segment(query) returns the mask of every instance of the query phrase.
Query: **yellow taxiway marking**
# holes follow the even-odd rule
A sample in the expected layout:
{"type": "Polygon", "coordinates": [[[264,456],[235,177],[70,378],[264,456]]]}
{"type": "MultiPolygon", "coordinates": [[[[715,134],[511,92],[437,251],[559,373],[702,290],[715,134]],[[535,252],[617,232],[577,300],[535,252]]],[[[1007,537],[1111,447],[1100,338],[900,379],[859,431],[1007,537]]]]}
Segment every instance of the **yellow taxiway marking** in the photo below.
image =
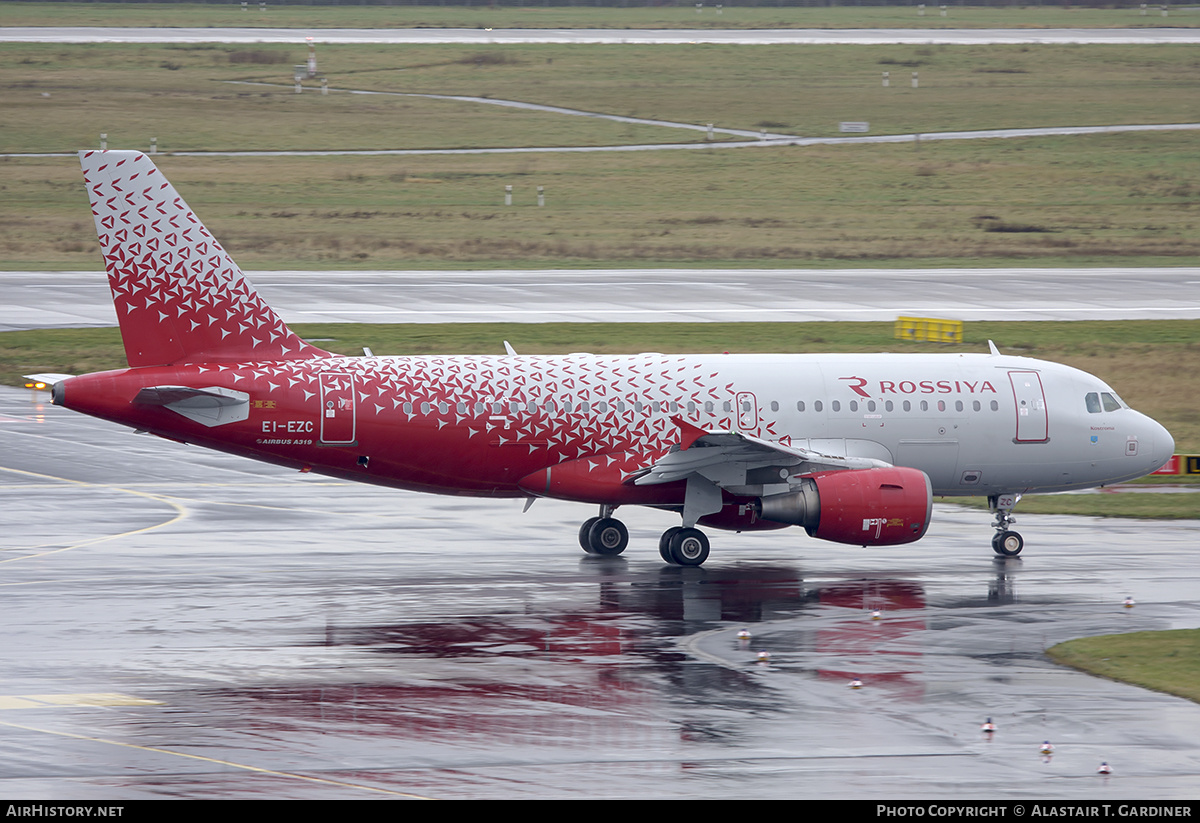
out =
{"type": "Polygon", "coordinates": [[[147,706],[162,705],[161,702],[138,698],[118,693],[80,693],[78,694],[56,694],[0,695],[0,710],[55,707],[139,706],[147,706]]]}
{"type": "Polygon", "coordinates": [[[2,564],[42,557],[158,529],[175,523],[185,518],[188,514],[187,508],[175,500],[164,496],[121,487],[73,480],[40,473],[0,466],[0,470],[26,476],[58,481],[86,488],[111,490],[134,495],[165,504],[173,508],[176,512],[175,516],[158,524],[129,531],[90,539],[59,548],[0,560],[2,564]]]}

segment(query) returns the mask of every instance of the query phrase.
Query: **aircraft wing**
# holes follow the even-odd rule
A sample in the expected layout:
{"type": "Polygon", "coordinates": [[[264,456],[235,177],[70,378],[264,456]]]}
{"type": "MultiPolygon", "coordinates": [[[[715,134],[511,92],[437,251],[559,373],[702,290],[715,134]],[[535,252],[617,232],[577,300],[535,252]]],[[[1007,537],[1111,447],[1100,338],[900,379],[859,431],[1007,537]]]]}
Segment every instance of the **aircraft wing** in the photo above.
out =
{"type": "Polygon", "coordinates": [[[670,452],[651,466],[634,474],[633,481],[636,485],[651,485],[676,481],[697,473],[721,487],[745,485],[749,483],[785,483],[792,477],[820,471],[884,467],[891,464],[876,459],[823,454],[812,450],[763,439],[735,431],[702,429],[676,417],[672,417],[681,432],[680,448],[670,452]]]}

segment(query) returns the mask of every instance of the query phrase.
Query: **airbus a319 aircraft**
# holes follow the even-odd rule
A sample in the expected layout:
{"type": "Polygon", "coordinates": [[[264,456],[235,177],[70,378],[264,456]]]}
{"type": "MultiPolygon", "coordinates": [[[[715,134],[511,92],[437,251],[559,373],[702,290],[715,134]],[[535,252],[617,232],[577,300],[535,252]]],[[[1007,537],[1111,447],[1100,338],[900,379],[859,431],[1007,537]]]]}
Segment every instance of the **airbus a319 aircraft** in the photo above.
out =
{"type": "Polygon", "coordinates": [[[614,515],[619,506],[642,505],[677,513],[681,524],[664,530],[658,551],[669,564],[697,567],[708,558],[710,542],[698,525],[742,531],[802,526],[812,537],[853,545],[886,546],[917,541],[928,531],[934,496],[986,496],[995,515],[992,549],[1002,557],[1020,554],[1024,539],[1011,529],[1013,505],[1026,493],[1082,489],[1136,478],[1161,468],[1174,451],[1173,438],[1160,424],[1128,407],[1104,381],[1071,367],[998,353],[959,354],[522,356],[513,352],[495,356],[349,357],[330,354],[299,339],[267,305],[150,159],[135,151],[88,151],[80,157],[130,368],[78,376],[53,375],[53,403],[167,438],[329,476],[427,492],[485,497],[551,498],[595,505],[599,513],[583,522],[578,541],[589,554],[618,555],[628,545],[628,530],[614,515]]]}

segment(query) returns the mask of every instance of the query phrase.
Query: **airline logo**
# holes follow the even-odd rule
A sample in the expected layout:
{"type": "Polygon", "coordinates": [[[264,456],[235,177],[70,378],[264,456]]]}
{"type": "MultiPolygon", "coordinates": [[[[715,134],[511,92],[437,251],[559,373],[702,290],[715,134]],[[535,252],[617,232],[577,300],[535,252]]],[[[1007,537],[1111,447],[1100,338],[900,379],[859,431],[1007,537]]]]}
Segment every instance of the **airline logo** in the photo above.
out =
{"type": "MultiPolygon", "coordinates": [[[[899,381],[887,380],[879,380],[875,386],[877,396],[889,394],[996,394],[997,390],[990,381],[946,380],[903,380],[899,381]]],[[[847,382],[848,387],[859,396],[870,399],[873,395],[867,390],[871,387],[871,382],[859,376],[850,376],[837,378],[847,382]]]]}

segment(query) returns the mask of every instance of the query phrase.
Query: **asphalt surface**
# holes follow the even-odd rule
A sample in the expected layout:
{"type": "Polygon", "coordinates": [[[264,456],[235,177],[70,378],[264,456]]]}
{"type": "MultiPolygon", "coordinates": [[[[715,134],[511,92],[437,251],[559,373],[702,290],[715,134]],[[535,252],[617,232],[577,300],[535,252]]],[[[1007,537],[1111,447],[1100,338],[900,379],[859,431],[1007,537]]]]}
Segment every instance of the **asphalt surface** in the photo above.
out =
{"type": "MultiPolygon", "coordinates": [[[[249,276],[264,298],[288,322],[652,322],[884,320],[910,315],[972,320],[1200,319],[1200,267],[1165,268],[1051,269],[892,269],[778,270],[728,269],[391,272],[369,271],[251,272],[249,276]]],[[[117,325],[106,278],[102,272],[0,272],[0,331],[31,328],[117,325]]]]}
{"type": "Polygon", "coordinates": [[[566,44],[728,44],[746,45],[795,44],[799,45],[844,44],[852,45],[905,44],[985,45],[990,44],[1152,44],[1200,42],[1200,28],[1057,29],[771,29],[749,30],[692,29],[456,29],[452,28],[366,29],[209,28],[161,27],[0,27],[0,42],[100,43],[304,43],[308,37],[318,44],[431,44],[436,43],[505,44],[557,43],[566,44]]]}
{"type": "Polygon", "coordinates": [[[666,513],[622,509],[633,540],[622,558],[590,559],[577,548],[575,532],[591,507],[539,501],[524,515],[520,504],[407,494],[298,474],[145,436],[48,405],[44,394],[0,388],[0,627],[7,651],[0,675],[0,782],[6,796],[65,799],[212,798],[819,798],[1191,798],[1200,774],[1200,705],[1058,668],[1042,655],[1047,646],[1080,635],[1196,626],[1199,525],[1035,516],[1018,518],[1028,546],[1019,560],[993,556],[988,514],[938,505],[928,537],[911,546],[871,551],[812,541],[796,529],[763,534],[713,534],[713,555],[703,569],[666,568],[656,554],[657,535],[673,521],[666,513]],[[987,716],[1000,728],[990,739],[978,731],[987,716]],[[1047,738],[1058,748],[1048,761],[1037,752],[1047,738]],[[1112,777],[1095,775],[1101,760],[1113,765],[1112,777]]]}

